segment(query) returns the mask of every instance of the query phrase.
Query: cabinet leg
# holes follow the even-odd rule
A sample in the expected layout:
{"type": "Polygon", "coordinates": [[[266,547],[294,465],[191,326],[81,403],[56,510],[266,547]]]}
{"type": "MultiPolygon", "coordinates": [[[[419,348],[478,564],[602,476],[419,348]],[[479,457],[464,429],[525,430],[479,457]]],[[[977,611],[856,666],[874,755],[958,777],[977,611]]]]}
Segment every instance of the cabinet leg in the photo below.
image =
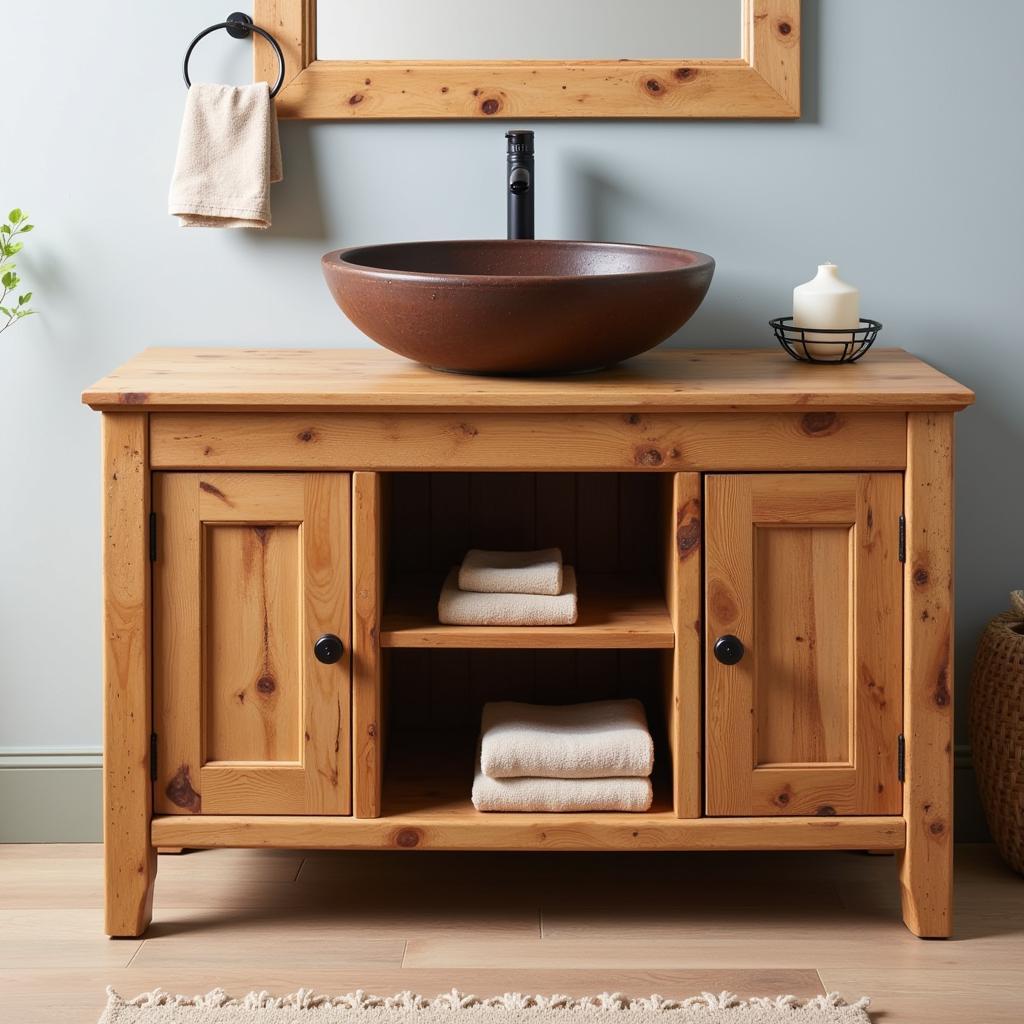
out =
{"type": "Polygon", "coordinates": [[[908,417],[908,460],[905,487],[907,552],[904,588],[904,700],[906,747],[906,775],[904,793],[907,844],[900,857],[903,920],[913,933],[922,937],[949,937],[952,926],[952,896],[953,680],[952,676],[953,530],[952,413],[911,413],[908,417]]]}
{"type": "Polygon", "coordinates": [[[151,920],[153,887],[156,871],[156,855],[150,840],[152,801],[149,758],[152,723],[150,685],[150,575],[148,533],[149,497],[147,416],[143,413],[103,414],[103,624],[104,748],[103,781],[106,932],[112,936],[141,936],[151,920]]]}

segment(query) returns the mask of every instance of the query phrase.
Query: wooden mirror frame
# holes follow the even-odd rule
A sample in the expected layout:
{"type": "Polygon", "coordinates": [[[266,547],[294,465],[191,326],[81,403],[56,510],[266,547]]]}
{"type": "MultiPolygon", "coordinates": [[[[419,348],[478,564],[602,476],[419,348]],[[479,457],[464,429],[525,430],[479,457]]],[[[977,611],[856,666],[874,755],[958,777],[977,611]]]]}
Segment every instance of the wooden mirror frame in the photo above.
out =
{"type": "MultiPolygon", "coordinates": [[[[796,118],[800,116],[800,0],[743,0],[742,57],[726,59],[535,61],[349,61],[316,59],[316,0],[254,0],[254,22],[276,36],[286,60],[286,80],[276,100],[279,117],[305,119],[410,119],[669,118],[796,118]]],[[[255,78],[274,82],[278,73],[277,59],[268,43],[257,37],[254,42],[255,78]]]]}

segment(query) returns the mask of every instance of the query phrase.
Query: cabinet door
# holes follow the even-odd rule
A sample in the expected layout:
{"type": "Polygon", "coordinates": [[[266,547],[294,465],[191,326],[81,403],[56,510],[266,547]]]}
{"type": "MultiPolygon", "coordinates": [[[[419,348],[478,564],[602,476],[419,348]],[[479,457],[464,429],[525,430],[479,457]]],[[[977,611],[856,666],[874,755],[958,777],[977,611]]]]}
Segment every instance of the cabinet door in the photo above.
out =
{"type": "Polygon", "coordinates": [[[706,478],[706,621],[707,811],[712,815],[898,814],[903,806],[898,769],[898,741],[902,719],[902,574],[898,550],[903,478],[897,474],[714,475],[706,478]],[[715,640],[729,634],[740,639],[743,655],[733,664],[722,663],[715,653],[715,640]]]}
{"type": "Polygon", "coordinates": [[[154,566],[154,707],[158,757],[154,807],[160,813],[347,814],[350,809],[350,568],[350,477],[334,473],[154,473],[153,507],[157,518],[157,560],[154,566]],[[325,664],[314,655],[314,643],[324,634],[335,634],[345,644],[341,660],[325,664]]]}

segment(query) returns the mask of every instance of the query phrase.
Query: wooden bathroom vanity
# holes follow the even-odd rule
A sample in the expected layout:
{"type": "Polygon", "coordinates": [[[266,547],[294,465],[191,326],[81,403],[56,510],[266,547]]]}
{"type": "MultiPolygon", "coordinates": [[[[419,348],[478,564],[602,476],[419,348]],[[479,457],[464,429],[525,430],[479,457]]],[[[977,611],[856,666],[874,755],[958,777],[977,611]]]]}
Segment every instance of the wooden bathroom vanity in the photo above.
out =
{"type": "Polygon", "coordinates": [[[953,414],[973,401],[972,392],[901,350],[882,349],[853,365],[800,365],[778,350],[659,350],[602,373],[559,379],[494,379],[436,373],[382,351],[152,349],[84,392],[84,401],[102,413],[103,454],[106,922],[110,935],[139,936],[149,924],[158,846],[436,850],[891,850],[899,853],[904,921],[919,936],[947,936],[951,926],[953,414]],[[655,804],[648,813],[482,814],[469,802],[481,706],[490,699],[569,703],[613,696],[643,699],[656,745],[655,804]],[[437,624],[436,602],[443,574],[471,547],[518,549],[559,546],[579,577],[580,620],[561,627],[462,627],[437,624]]]}

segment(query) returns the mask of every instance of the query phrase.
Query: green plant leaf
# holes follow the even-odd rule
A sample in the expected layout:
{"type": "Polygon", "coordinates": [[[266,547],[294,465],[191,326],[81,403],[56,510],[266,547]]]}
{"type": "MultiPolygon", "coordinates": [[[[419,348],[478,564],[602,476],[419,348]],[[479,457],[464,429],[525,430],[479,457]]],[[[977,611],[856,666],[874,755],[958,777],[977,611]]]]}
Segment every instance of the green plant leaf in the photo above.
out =
{"type": "Polygon", "coordinates": [[[0,232],[3,232],[5,234],[10,234],[11,230],[11,225],[6,223],[2,223],[4,224],[0,224],[0,232]]]}
{"type": "Polygon", "coordinates": [[[6,273],[15,269],[15,265],[12,261],[12,263],[8,263],[0,264],[0,275],[6,274],[6,273]]]}
{"type": "Polygon", "coordinates": [[[17,276],[13,271],[9,271],[0,278],[0,283],[6,288],[10,289],[14,287],[17,281],[17,276]]]}
{"type": "Polygon", "coordinates": [[[23,243],[19,242],[12,242],[7,247],[7,255],[12,256],[20,252],[23,247],[23,243]]]}
{"type": "Polygon", "coordinates": [[[23,214],[21,208],[15,208],[10,211],[8,218],[12,224],[16,224],[23,219],[23,214]]]}
{"type": "Polygon", "coordinates": [[[18,297],[18,303],[21,307],[25,305],[30,301],[32,297],[32,292],[28,292],[18,297]]]}
{"type": "Polygon", "coordinates": [[[20,228],[21,233],[27,233],[33,231],[35,226],[32,224],[25,223],[20,228]]]}
{"type": "Polygon", "coordinates": [[[0,313],[9,318],[13,315],[11,310],[6,307],[0,306],[0,313]]]}

